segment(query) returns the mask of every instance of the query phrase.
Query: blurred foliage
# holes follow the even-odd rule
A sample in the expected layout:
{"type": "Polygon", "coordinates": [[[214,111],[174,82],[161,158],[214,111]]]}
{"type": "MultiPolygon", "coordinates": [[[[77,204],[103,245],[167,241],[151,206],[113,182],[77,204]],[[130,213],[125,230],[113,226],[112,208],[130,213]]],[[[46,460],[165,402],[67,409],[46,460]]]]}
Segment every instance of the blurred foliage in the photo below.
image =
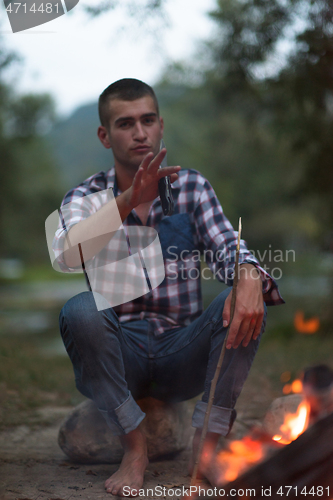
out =
{"type": "Polygon", "coordinates": [[[127,35],[134,31],[140,30],[140,37],[144,29],[144,36],[153,35],[156,43],[159,40],[160,30],[168,24],[168,17],[164,8],[167,0],[99,0],[93,5],[86,3],[82,5],[85,12],[90,19],[94,19],[111,11],[120,11],[124,14],[123,19],[126,19],[125,26],[119,26],[119,32],[124,29],[127,35]]]}
{"type": "MultiPolygon", "coordinates": [[[[216,96],[222,107],[226,101],[241,108],[240,113],[255,142],[258,129],[272,140],[269,147],[276,164],[268,163],[278,177],[275,196],[284,195],[279,204],[287,208],[295,229],[309,238],[313,238],[323,245],[324,237],[333,225],[333,110],[333,1],[290,0],[280,1],[253,0],[230,2],[219,0],[217,9],[212,15],[216,20],[221,38],[217,38],[210,48],[215,62],[211,77],[216,96]],[[289,43],[288,53],[273,70],[268,67],[278,58],[278,43],[289,43]]],[[[261,138],[259,144],[264,146],[261,138]]]]}
{"type": "Polygon", "coordinates": [[[0,258],[16,257],[31,262],[39,262],[48,258],[45,240],[45,219],[58,205],[61,198],[58,177],[53,159],[42,133],[48,130],[55,117],[54,104],[49,95],[26,95],[18,96],[10,85],[4,81],[4,72],[15,62],[15,55],[0,47],[0,147],[1,169],[0,196],[0,258]]]}
{"type": "Polygon", "coordinates": [[[87,14],[93,17],[96,17],[100,15],[108,12],[120,6],[125,7],[130,15],[135,16],[139,14],[151,15],[156,13],[161,14],[165,0],[121,0],[123,1],[117,0],[103,0],[96,3],[96,5],[82,5],[87,14]]]}
{"type": "Polygon", "coordinates": [[[175,99],[162,109],[167,125],[167,140],[177,155],[171,160],[203,171],[211,181],[231,221],[235,224],[240,214],[244,220],[244,238],[251,237],[250,246],[267,247],[268,241],[278,248],[291,247],[300,250],[309,247],[332,249],[333,197],[333,2],[329,0],[312,1],[308,0],[218,0],[216,9],[211,15],[217,25],[214,37],[198,55],[189,70],[189,63],[168,68],[158,90],[160,94],[173,92],[175,99]]]}

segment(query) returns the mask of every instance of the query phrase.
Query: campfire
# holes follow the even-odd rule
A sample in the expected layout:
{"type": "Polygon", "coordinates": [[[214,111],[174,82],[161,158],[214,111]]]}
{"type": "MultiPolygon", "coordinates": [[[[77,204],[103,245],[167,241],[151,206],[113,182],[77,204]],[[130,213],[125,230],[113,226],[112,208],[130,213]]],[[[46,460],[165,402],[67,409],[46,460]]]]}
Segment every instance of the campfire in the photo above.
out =
{"type": "Polygon", "coordinates": [[[241,440],[232,442],[227,449],[221,451],[217,457],[216,465],[219,472],[219,482],[218,486],[223,488],[224,496],[232,496],[237,499],[247,495],[243,492],[249,488],[255,490],[255,498],[262,498],[269,495],[272,499],[304,497],[308,495],[314,497],[320,496],[328,500],[333,496],[333,371],[326,366],[320,365],[305,370],[302,379],[295,384],[296,392],[301,388],[301,395],[288,397],[299,397],[301,401],[295,413],[287,413],[282,424],[275,434],[269,434],[266,429],[256,428],[241,440]],[[241,492],[234,495],[235,490],[241,492]]]}
{"type": "Polygon", "coordinates": [[[308,402],[305,398],[299,405],[295,413],[287,413],[282,424],[274,435],[269,435],[267,431],[257,428],[252,429],[251,433],[240,440],[232,441],[227,449],[220,452],[217,459],[221,473],[219,482],[222,484],[235,480],[238,476],[249,468],[268,457],[272,452],[283,445],[289,444],[296,439],[306,430],[309,424],[311,408],[308,402]]]}

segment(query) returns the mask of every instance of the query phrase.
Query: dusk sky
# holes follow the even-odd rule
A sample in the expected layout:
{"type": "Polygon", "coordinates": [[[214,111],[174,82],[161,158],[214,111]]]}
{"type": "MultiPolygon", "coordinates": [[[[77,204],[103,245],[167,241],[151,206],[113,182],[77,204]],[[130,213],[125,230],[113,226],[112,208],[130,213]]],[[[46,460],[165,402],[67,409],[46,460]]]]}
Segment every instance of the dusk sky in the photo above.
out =
{"type": "Polygon", "coordinates": [[[59,114],[67,115],[80,104],[95,101],[102,90],[113,81],[125,77],[132,77],[141,79],[152,85],[157,81],[168,62],[188,59],[194,54],[199,41],[212,37],[214,25],[206,13],[214,9],[215,0],[168,0],[167,9],[168,25],[163,26],[161,21],[149,25],[156,34],[151,33],[145,28],[139,26],[120,9],[102,15],[92,20],[84,13],[82,0],[71,12],[43,25],[28,30],[13,34],[8,19],[1,14],[0,30],[5,46],[18,52],[24,59],[23,65],[13,67],[7,77],[12,81],[16,89],[22,92],[50,92],[55,98],[59,114]]]}

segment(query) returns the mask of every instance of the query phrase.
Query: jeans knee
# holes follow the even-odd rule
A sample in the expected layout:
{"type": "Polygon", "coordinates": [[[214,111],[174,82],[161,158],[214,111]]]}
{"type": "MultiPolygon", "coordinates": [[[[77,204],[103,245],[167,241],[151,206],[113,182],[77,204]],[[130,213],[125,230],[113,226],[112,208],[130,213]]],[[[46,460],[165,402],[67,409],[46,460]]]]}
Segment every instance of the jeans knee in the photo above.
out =
{"type": "Polygon", "coordinates": [[[64,324],[74,324],[79,321],[80,322],[85,321],[85,317],[91,317],[93,297],[90,292],[83,292],[68,300],[61,310],[59,317],[60,326],[64,326],[64,324]]]}
{"type": "Polygon", "coordinates": [[[109,321],[114,323],[119,321],[113,309],[98,311],[93,294],[87,291],[88,292],[83,292],[69,299],[62,309],[59,316],[59,322],[61,334],[64,336],[65,330],[70,330],[72,336],[77,338],[83,335],[86,337],[93,333],[95,340],[97,335],[103,331],[107,316],[109,321]]]}

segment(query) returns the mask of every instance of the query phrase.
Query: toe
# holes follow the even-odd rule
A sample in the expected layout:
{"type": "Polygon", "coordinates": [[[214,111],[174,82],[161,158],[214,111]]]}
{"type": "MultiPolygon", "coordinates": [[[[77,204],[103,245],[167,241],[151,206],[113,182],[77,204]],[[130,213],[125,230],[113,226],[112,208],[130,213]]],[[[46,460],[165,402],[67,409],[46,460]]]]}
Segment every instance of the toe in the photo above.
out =
{"type": "Polygon", "coordinates": [[[105,488],[108,493],[116,494],[117,489],[115,485],[112,481],[108,480],[105,484],[105,488]]]}

